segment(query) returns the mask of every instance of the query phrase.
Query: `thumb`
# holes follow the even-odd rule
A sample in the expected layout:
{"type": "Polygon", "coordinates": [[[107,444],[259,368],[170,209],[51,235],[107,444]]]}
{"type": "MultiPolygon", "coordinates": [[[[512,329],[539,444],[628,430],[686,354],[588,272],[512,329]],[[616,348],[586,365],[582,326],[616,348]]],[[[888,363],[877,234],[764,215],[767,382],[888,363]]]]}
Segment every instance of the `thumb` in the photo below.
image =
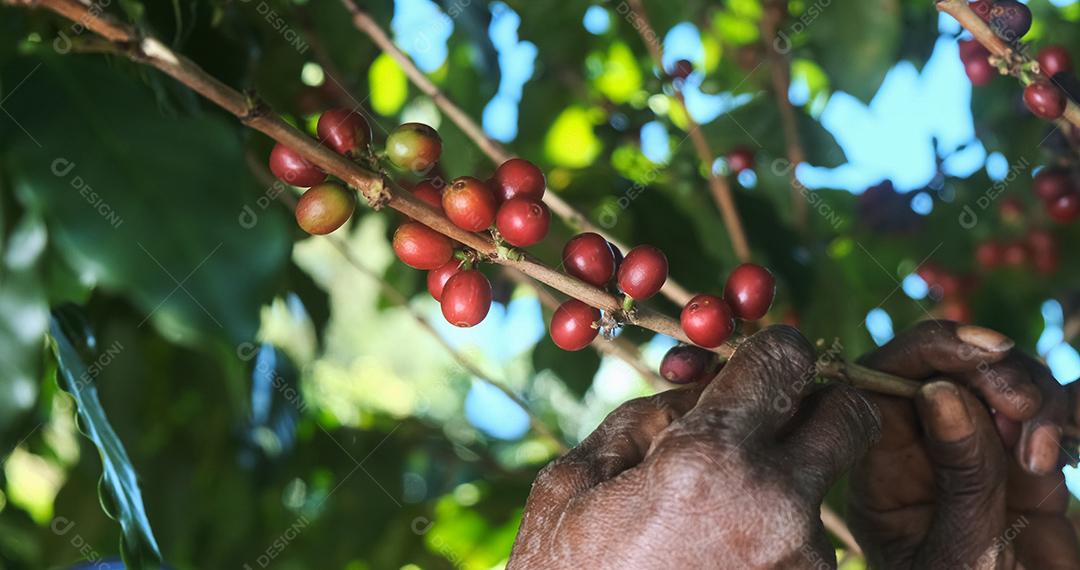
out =
{"type": "Polygon", "coordinates": [[[1005,526],[1005,454],[987,410],[970,392],[949,382],[938,381],[925,385],[916,397],[916,407],[925,432],[925,445],[933,470],[937,495],[934,517],[917,559],[916,567],[961,567],[965,564],[990,568],[995,567],[1005,554],[995,541],[1005,526]]]}

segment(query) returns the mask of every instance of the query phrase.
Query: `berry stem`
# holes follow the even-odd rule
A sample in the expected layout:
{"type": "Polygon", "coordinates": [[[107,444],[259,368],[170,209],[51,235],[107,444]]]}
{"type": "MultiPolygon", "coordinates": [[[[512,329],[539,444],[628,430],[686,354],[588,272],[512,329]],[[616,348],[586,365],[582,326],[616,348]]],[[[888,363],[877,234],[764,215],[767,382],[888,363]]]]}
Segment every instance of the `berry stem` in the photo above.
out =
{"type": "Polygon", "coordinates": [[[634,309],[635,303],[634,299],[628,295],[625,295],[623,299],[622,306],[622,311],[627,314],[631,313],[634,309]]]}
{"type": "MultiPolygon", "coordinates": [[[[988,24],[984,21],[970,8],[967,0],[935,0],[935,4],[938,10],[948,14],[958,21],[962,27],[971,33],[974,38],[994,55],[1004,60],[1007,64],[1010,74],[1022,79],[1021,71],[1032,59],[1025,53],[1014,50],[992,30],[988,24]]],[[[1067,105],[1062,119],[1080,128],[1080,106],[1067,97],[1067,105]]]]}
{"type": "MultiPolygon", "coordinates": [[[[438,108],[475,143],[496,166],[514,157],[497,142],[487,136],[479,125],[427,77],[404,52],[399,49],[375,20],[353,0],[342,0],[342,4],[351,15],[354,27],[369,37],[377,47],[397,62],[411,82],[422,92],[431,97],[438,108]]],[[[553,213],[565,221],[568,226],[580,232],[593,232],[600,235],[624,251],[629,251],[629,247],[592,223],[586,216],[565,201],[556,192],[545,192],[543,199],[553,213]]],[[[660,292],[677,304],[682,305],[693,296],[690,292],[669,277],[660,292]]]]}

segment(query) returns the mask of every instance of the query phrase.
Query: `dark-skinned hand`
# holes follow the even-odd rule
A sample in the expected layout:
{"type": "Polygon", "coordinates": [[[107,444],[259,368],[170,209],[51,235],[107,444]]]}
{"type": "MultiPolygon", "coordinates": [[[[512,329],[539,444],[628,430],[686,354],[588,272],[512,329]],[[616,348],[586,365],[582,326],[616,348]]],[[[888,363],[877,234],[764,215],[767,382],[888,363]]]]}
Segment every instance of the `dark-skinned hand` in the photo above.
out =
{"type": "Polygon", "coordinates": [[[814,390],[814,352],[810,344],[791,327],[772,327],[745,340],[712,383],[630,401],[611,413],[579,446],[543,469],[535,481],[509,562],[508,569],[609,568],[616,569],[697,568],[781,569],[835,567],[835,553],[820,520],[819,508],[828,489],[878,437],[881,421],[875,409],[854,389],[838,384],[814,390]]]}
{"type": "Polygon", "coordinates": [[[914,400],[871,394],[881,412],[885,429],[881,438],[852,471],[849,521],[872,569],[974,569],[1035,570],[1080,569],[1075,532],[1064,515],[1068,497],[1059,463],[1061,428],[1067,418],[1067,395],[1043,364],[1012,348],[1013,342],[992,330],[940,321],[927,320],[862,359],[864,365],[910,379],[926,381],[914,400]]]}

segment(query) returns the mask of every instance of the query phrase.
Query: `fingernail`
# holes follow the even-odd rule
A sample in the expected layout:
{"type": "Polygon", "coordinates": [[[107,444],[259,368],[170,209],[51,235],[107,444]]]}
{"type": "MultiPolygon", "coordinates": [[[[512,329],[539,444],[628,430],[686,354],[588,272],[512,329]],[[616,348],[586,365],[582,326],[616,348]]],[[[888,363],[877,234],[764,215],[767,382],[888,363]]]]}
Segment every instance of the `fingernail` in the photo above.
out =
{"type": "Polygon", "coordinates": [[[940,381],[927,384],[920,390],[922,409],[920,414],[927,430],[932,438],[941,442],[955,442],[971,436],[975,432],[975,427],[962,396],[953,383],[940,381]]]}
{"type": "Polygon", "coordinates": [[[1061,436],[1061,430],[1057,425],[1045,424],[1036,428],[1032,433],[1025,451],[1025,464],[1029,472],[1038,475],[1048,474],[1057,467],[1059,455],[1059,443],[1061,436]]]}
{"type": "Polygon", "coordinates": [[[1012,349],[1014,345],[1014,341],[1002,334],[996,331],[982,327],[970,325],[963,325],[957,328],[957,336],[963,342],[989,352],[1004,352],[1012,349]]]}

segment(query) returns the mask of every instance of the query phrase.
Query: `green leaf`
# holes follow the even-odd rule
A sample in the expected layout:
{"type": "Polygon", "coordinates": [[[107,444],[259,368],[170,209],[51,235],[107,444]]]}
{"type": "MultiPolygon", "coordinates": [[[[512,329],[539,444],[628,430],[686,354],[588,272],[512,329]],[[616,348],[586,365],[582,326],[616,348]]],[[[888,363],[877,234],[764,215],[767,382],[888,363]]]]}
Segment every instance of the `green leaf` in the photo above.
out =
{"type": "MultiPolygon", "coordinates": [[[[865,102],[869,101],[877,90],[887,71],[895,64],[901,41],[901,12],[898,0],[835,0],[826,6],[812,5],[796,20],[804,25],[809,39],[809,45],[835,89],[847,92],[865,102]]],[[[790,34],[791,30],[781,30],[790,34]]]]}
{"type": "Polygon", "coordinates": [[[4,165],[11,174],[15,194],[29,210],[43,214],[57,248],[81,280],[127,296],[168,338],[191,345],[215,338],[237,343],[251,338],[257,329],[260,306],[271,298],[291,248],[289,226],[271,191],[256,187],[246,167],[242,141],[234,123],[215,115],[166,116],[157,108],[154,93],[123,72],[123,66],[111,65],[98,58],[72,56],[60,59],[23,60],[4,69],[4,79],[24,79],[19,89],[8,92],[4,106],[19,122],[0,123],[0,142],[7,146],[4,165]]]}
{"type": "Polygon", "coordinates": [[[103,510],[120,523],[122,532],[121,551],[126,567],[136,569],[160,567],[160,551],[146,514],[135,470],[122,443],[110,424],[98,397],[93,375],[58,322],[54,317],[50,325],[50,334],[53,340],[52,347],[60,374],[61,387],[71,395],[76,403],[80,429],[96,446],[101,456],[103,473],[99,488],[103,510]]]}

